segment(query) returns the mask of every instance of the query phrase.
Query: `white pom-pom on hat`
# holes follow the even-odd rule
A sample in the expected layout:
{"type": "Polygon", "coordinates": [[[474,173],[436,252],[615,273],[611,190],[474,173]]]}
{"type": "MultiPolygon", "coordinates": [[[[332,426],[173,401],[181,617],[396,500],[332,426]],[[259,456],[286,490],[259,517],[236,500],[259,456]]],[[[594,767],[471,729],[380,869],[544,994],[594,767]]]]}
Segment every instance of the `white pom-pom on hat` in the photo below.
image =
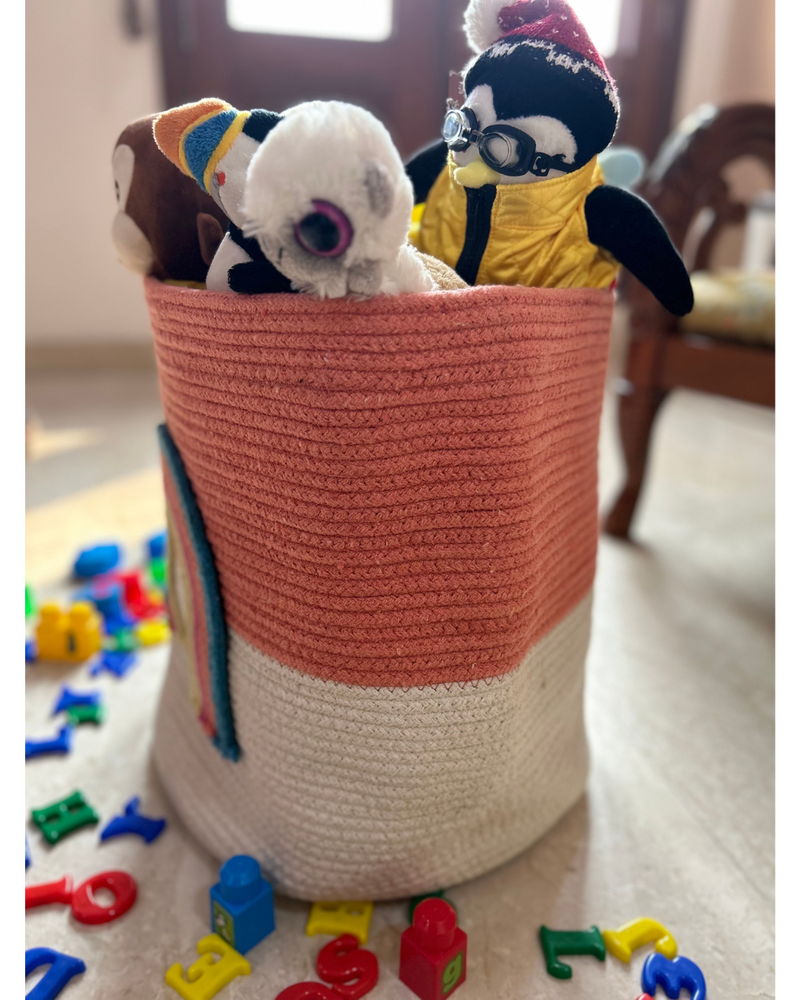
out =
{"type": "Polygon", "coordinates": [[[464,16],[464,28],[469,45],[475,53],[480,53],[504,36],[505,33],[499,21],[499,13],[511,4],[514,0],[470,0],[464,16]]]}

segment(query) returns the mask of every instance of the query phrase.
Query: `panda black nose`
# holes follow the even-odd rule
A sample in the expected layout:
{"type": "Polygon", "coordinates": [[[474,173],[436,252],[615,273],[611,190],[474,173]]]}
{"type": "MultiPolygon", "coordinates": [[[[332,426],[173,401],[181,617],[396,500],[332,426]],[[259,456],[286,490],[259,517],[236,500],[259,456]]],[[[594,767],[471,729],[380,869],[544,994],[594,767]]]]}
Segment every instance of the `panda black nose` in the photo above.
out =
{"type": "Polygon", "coordinates": [[[296,223],[294,229],[296,240],[303,249],[312,254],[323,257],[336,257],[344,253],[352,243],[353,229],[348,217],[337,206],[322,200],[312,201],[313,211],[296,223]]]}

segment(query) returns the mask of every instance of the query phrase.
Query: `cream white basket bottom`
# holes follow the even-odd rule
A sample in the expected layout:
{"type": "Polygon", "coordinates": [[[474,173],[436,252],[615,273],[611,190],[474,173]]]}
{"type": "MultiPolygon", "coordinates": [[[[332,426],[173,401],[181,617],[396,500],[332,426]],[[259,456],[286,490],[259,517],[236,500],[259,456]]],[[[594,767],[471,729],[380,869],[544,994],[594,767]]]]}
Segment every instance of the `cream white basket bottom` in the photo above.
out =
{"type": "Polygon", "coordinates": [[[584,792],[588,762],[583,722],[584,663],[589,640],[591,594],[530,650],[519,667],[503,676],[469,683],[410,688],[362,687],[322,680],[283,666],[229,629],[229,671],[232,705],[242,757],[236,764],[223,758],[201,730],[189,698],[190,668],[180,640],[175,639],[157,721],[154,754],[158,772],[178,812],[206,849],[220,860],[241,852],[257,857],[278,891],[302,899],[383,899],[404,897],[457,884],[488,871],[518,854],[546,832],[584,792]]]}

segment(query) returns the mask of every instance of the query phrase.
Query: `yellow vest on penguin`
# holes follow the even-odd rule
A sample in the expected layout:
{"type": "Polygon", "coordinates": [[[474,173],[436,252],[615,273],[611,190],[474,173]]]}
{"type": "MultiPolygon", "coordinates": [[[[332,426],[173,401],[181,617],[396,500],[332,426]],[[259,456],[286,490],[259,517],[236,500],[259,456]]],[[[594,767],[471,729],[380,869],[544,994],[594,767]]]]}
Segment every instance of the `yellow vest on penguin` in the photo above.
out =
{"type": "Polygon", "coordinates": [[[579,287],[606,288],[614,282],[620,266],[609,252],[589,242],[584,209],[586,199],[590,192],[603,183],[602,171],[595,157],[578,170],[553,179],[522,184],[497,184],[490,215],[481,220],[480,207],[472,214],[468,227],[467,190],[453,178],[456,167],[451,155],[429,192],[418,228],[414,226],[409,239],[421,251],[436,257],[455,269],[461,258],[480,252],[480,245],[486,240],[474,285],[496,284],[554,288],[579,287]],[[488,217],[490,223],[488,237],[484,229],[488,217]]]}

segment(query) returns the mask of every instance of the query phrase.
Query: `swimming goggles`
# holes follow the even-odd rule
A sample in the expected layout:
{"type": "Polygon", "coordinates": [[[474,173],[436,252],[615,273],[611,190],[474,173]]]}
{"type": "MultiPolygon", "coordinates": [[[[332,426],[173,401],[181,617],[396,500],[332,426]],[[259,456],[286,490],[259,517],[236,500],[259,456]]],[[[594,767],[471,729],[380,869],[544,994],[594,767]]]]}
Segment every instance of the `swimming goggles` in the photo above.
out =
{"type": "Polygon", "coordinates": [[[456,152],[464,151],[474,144],[483,161],[496,172],[508,176],[521,176],[529,172],[540,177],[547,176],[551,169],[567,172],[575,171],[577,167],[564,162],[564,153],[553,156],[537,151],[535,140],[521,130],[508,125],[496,124],[481,130],[476,116],[472,109],[466,106],[460,109],[450,109],[446,114],[442,130],[442,137],[450,150],[456,152]]]}

